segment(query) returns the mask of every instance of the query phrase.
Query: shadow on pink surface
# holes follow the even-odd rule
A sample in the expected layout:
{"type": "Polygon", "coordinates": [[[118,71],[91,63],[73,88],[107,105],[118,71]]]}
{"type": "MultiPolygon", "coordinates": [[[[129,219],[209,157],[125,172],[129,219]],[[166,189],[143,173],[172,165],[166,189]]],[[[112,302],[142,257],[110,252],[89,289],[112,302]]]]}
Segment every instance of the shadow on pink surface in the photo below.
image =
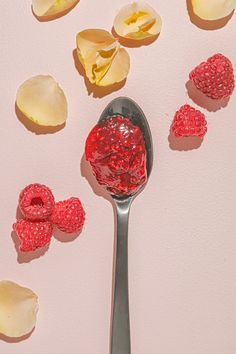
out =
{"type": "Polygon", "coordinates": [[[187,93],[191,100],[199,106],[209,111],[210,112],[215,112],[227,106],[230,99],[231,98],[226,98],[218,100],[212,99],[204,94],[198,89],[196,87],[193,82],[190,79],[186,84],[187,93]]]}
{"type": "Polygon", "coordinates": [[[201,29],[208,30],[214,30],[222,28],[227,24],[232,17],[234,13],[234,11],[229,15],[228,16],[218,20],[208,21],[209,20],[204,20],[197,16],[193,11],[192,1],[191,0],[187,0],[187,7],[190,19],[192,23],[201,29]]]}
{"type": "Polygon", "coordinates": [[[78,231],[80,232],[72,233],[65,233],[55,227],[53,231],[53,235],[56,240],[63,243],[71,242],[78,238],[82,232],[82,230],[78,231]]]}
{"type": "Polygon", "coordinates": [[[130,48],[137,48],[143,46],[147,46],[155,42],[158,38],[160,34],[156,35],[157,36],[150,37],[140,40],[135,40],[127,38],[121,37],[117,34],[113,26],[111,31],[113,36],[118,39],[119,42],[122,46],[130,48]]]}
{"type": "Polygon", "coordinates": [[[95,85],[95,84],[90,83],[90,82],[86,76],[85,71],[81,63],[78,58],[76,49],[74,49],[73,52],[74,64],[76,69],[81,76],[83,76],[85,85],[89,96],[91,95],[95,98],[101,98],[112,93],[113,92],[120,90],[125,84],[126,83],[126,79],[119,83],[116,83],[112,85],[104,87],[95,85]]]}
{"type": "Polygon", "coordinates": [[[117,233],[117,224],[116,209],[115,204],[111,196],[106,192],[105,188],[98,184],[97,180],[93,174],[92,169],[88,161],[86,160],[85,155],[83,155],[81,161],[81,173],[84,178],[86,178],[91,187],[93,191],[97,196],[102,197],[109,201],[111,204],[113,209],[114,221],[114,236],[113,257],[112,275],[111,294],[111,305],[110,326],[110,335],[111,337],[112,329],[113,310],[114,296],[115,274],[116,258],[117,233]]]}
{"type": "Polygon", "coordinates": [[[80,0],[79,0],[77,1],[76,2],[76,3],[72,5],[69,9],[65,10],[64,11],[59,13],[60,14],[51,15],[47,16],[39,17],[34,13],[32,8],[31,7],[32,12],[36,19],[40,22],[46,22],[55,20],[60,18],[64,16],[74,9],[76,7],[80,0]]]}
{"type": "Polygon", "coordinates": [[[28,263],[35,259],[37,259],[41,257],[48,251],[49,247],[49,245],[48,245],[33,252],[21,252],[19,249],[20,241],[18,237],[15,232],[16,231],[12,231],[11,236],[12,239],[14,243],[17,254],[17,262],[20,264],[24,263],[28,263]]]}
{"type": "MultiPolygon", "coordinates": [[[[33,252],[22,252],[19,250],[20,242],[20,241],[15,231],[13,230],[11,233],[11,237],[14,243],[15,248],[17,255],[17,262],[20,264],[24,263],[28,263],[35,259],[37,259],[44,255],[48,250],[49,246],[50,245],[48,245],[33,252]]],[[[17,207],[16,214],[16,220],[19,220],[23,218],[23,216],[19,208],[20,207],[17,207]]]]}
{"type": "Polygon", "coordinates": [[[4,335],[0,333],[0,341],[3,341],[9,343],[18,343],[28,339],[32,334],[34,332],[35,328],[31,331],[31,332],[23,336],[19,337],[9,337],[4,335]]]}
{"type": "Polygon", "coordinates": [[[195,136],[191,137],[187,137],[179,138],[175,137],[171,129],[168,137],[169,145],[170,149],[175,150],[181,151],[185,151],[197,149],[200,147],[203,141],[204,140],[200,138],[195,136]]]}
{"type": "Polygon", "coordinates": [[[48,134],[52,134],[57,132],[61,130],[65,127],[66,123],[63,124],[59,126],[41,126],[35,123],[25,116],[24,113],[21,112],[16,103],[15,106],[15,112],[18,119],[25,127],[25,128],[31,132],[35,133],[37,135],[48,134]]]}

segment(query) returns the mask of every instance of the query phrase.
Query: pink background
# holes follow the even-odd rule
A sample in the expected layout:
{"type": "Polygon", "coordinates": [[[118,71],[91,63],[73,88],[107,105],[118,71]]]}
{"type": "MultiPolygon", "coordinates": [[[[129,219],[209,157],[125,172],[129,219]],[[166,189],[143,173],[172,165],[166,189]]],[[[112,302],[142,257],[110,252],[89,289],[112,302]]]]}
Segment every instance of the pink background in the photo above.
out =
{"type": "MultiPolygon", "coordinates": [[[[83,78],[75,68],[72,52],[75,47],[75,34],[85,28],[110,28],[117,10],[128,0],[81,0],[77,7],[66,16],[51,22],[38,22],[31,12],[30,0],[0,1],[1,47],[0,63],[1,77],[1,140],[1,166],[0,279],[12,280],[29,287],[38,294],[40,307],[36,329],[28,339],[17,343],[10,343],[0,340],[0,352],[20,354],[103,354],[108,353],[113,245],[113,211],[110,202],[94,193],[86,178],[81,176],[80,163],[83,153],[85,138],[107,103],[119,95],[127,95],[137,101],[147,115],[153,135],[155,155],[154,169],[147,187],[132,206],[130,224],[129,247],[130,304],[133,354],[236,354],[236,176],[235,157],[236,105],[235,93],[226,107],[214,113],[201,109],[207,114],[209,131],[200,147],[184,151],[171,140],[171,149],[168,142],[169,128],[174,113],[179,106],[187,102],[196,106],[188,96],[185,85],[190,70],[198,63],[216,52],[223,52],[236,64],[236,19],[235,14],[225,27],[214,31],[200,29],[190,21],[185,1],[149,1],[163,17],[163,29],[160,38],[150,46],[128,49],[131,57],[131,70],[126,85],[119,91],[98,99],[88,94],[83,78]],[[54,238],[49,249],[42,257],[34,259],[18,257],[11,235],[11,226],[15,219],[18,194],[23,187],[32,182],[44,183],[52,188],[58,200],[72,196],[80,196],[87,211],[87,222],[82,234],[72,242],[63,243],[54,238]],[[23,81],[36,74],[51,74],[60,84],[68,97],[69,117],[65,129],[53,134],[33,134],[16,117],[14,105],[16,90],[23,81]]],[[[197,147],[195,143],[186,142],[183,149],[197,147]]]]}

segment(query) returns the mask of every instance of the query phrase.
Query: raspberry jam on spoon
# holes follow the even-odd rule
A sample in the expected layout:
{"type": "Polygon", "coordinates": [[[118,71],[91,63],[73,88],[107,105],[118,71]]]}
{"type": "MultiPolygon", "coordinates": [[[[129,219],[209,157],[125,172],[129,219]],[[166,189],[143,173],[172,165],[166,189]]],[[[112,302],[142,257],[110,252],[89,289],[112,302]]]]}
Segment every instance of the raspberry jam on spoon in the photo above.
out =
{"type": "Polygon", "coordinates": [[[106,186],[107,190],[113,195],[119,197],[127,195],[132,195],[147,181],[146,160],[146,152],[144,139],[139,127],[134,125],[128,118],[120,115],[113,115],[97,124],[92,130],[87,138],[86,147],[86,158],[90,163],[97,180],[100,184],[106,186]]]}
{"type": "Polygon", "coordinates": [[[91,165],[94,174],[99,184],[103,185],[111,195],[114,201],[117,219],[115,271],[112,316],[111,349],[110,354],[131,354],[129,311],[128,282],[128,229],[129,211],[133,200],[145,186],[152,170],[153,156],[152,141],[150,129],[148,123],[144,114],[140,108],[135,102],[128,98],[121,97],[114,100],[105,108],[97,124],[92,130],[89,135],[86,142],[85,152],[86,158],[91,165]]]}

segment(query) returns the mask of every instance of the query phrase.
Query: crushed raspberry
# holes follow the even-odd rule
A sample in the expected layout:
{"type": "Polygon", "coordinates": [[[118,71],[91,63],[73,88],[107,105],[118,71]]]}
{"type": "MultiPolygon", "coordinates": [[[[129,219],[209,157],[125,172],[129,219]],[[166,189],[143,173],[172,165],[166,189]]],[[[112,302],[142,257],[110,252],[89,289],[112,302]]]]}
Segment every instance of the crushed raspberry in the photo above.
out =
{"type": "Polygon", "coordinates": [[[79,198],[72,197],[67,200],[58,202],[57,202],[54,209],[51,217],[51,221],[57,226],[57,228],[64,232],[68,233],[72,233],[79,232],[83,227],[85,219],[85,212],[79,198]]]}
{"type": "Polygon", "coordinates": [[[202,92],[209,97],[213,99],[220,99],[230,97],[234,90],[235,84],[233,67],[231,62],[228,58],[221,54],[216,54],[208,59],[206,62],[203,62],[199,65],[190,73],[189,77],[194,83],[197,88],[202,92]]]}
{"type": "Polygon", "coordinates": [[[203,138],[207,131],[207,122],[203,113],[186,104],[181,107],[175,114],[171,129],[176,137],[180,137],[197,136],[201,138],[203,138]]]}
{"type": "Polygon", "coordinates": [[[50,216],[54,208],[55,203],[53,195],[51,191],[47,186],[35,183],[36,184],[31,184],[24,188],[20,194],[19,201],[19,207],[24,217],[30,220],[41,220],[45,219],[50,216]]]}
{"type": "Polygon", "coordinates": [[[138,126],[133,125],[129,119],[120,115],[116,115],[106,119],[94,127],[87,138],[85,152],[86,158],[90,163],[97,180],[100,184],[106,186],[107,190],[112,194],[119,197],[127,195],[131,195],[139,189],[147,180],[146,161],[146,152],[144,138],[138,126]]]}
{"type": "Polygon", "coordinates": [[[14,230],[19,238],[21,242],[20,247],[20,251],[25,252],[34,251],[39,248],[43,247],[50,243],[52,235],[53,228],[52,224],[48,221],[36,221],[22,220],[18,220],[13,226],[14,230]]]}

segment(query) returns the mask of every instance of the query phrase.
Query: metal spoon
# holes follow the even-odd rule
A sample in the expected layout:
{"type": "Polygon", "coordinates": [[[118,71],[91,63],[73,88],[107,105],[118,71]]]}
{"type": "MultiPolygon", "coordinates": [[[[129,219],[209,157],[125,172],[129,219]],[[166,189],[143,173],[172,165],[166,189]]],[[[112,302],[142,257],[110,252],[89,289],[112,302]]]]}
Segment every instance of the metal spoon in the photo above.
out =
{"type": "MultiPolygon", "coordinates": [[[[128,284],[128,224],[130,207],[134,199],[146,185],[144,185],[133,195],[120,198],[112,195],[115,205],[117,224],[116,256],[115,265],[115,276],[113,300],[111,335],[110,354],[131,354],[130,333],[129,307],[128,284]]],[[[103,121],[111,116],[118,114],[127,117],[135,125],[139,127],[143,135],[145,142],[145,146],[147,154],[147,176],[149,177],[152,169],[153,161],[153,152],[151,132],[146,118],[140,107],[131,99],[124,97],[119,97],[110,102],[103,112],[99,120],[99,122],[103,121]]]]}

